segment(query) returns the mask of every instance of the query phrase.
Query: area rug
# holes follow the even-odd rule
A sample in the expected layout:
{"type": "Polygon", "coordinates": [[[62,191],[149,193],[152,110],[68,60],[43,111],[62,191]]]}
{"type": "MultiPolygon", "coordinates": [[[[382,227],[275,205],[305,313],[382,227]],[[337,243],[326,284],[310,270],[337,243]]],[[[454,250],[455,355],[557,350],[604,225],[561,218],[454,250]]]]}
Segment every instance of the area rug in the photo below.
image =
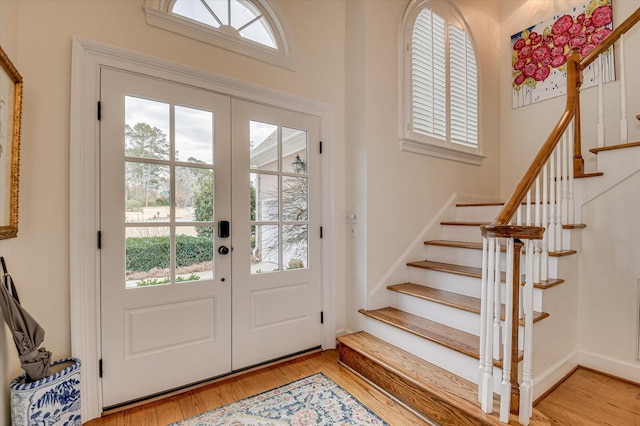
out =
{"type": "Polygon", "coordinates": [[[230,426],[331,425],[388,425],[354,397],[323,374],[319,373],[276,388],[235,402],[173,424],[181,426],[205,426],[218,425],[230,426]]]}

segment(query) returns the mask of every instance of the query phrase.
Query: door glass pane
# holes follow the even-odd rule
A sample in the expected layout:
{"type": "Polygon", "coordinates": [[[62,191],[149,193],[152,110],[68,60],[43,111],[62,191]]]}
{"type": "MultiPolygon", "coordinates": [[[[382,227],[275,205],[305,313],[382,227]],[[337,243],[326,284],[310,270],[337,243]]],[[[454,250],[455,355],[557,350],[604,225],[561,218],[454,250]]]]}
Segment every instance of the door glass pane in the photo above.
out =
{"type": "Polygon", "coordinates": [[[278,126],[271,124],[255,121],[250,121],[250,165],[251,169],[267,170],[274,171],[278,171],[278,126]]]}
{"type": "Polygon", "coordinates": [[[213,278],[213,256],[214,250],[213,231],[213,227],[192,227],[182,226],[176,228],[176,283],[201,280],[213,278]]]}
{"type": "Polygon", "coordinates": [[[170,155],[169,132],[169,104],[135,97],[125,96],[125,156],[129,157],[155,159],[168,160],[170,155]]]}
{"type": "Polygon", "coordinates": [[[277,221],[279,217],[279,196],[278,185],[279,176],[276,174],[271,174],[251,173],[250,178],[251,216],[256,218],[254,220],[261,222],[268,221],[277,221]]]}
{"type": "Polygon", "coordinates": [[[176,213],[176,221],[181,222],[195,222],[193,221],[205,222],[214,220],[214,190],[213,171],[209,169],[205,169],[192,167],[175,167],[176,213]]]}
{"type": "Polygon", "coordinates": [[[253,248],[251,255],[251,273],[256,274],[270,272],[279,271],[279,229],[278,225],[252,225],[251,244],[253,248]]]}
{"type": "Polygon", "coordinates": [[[286,128],[282,128],[282,172],[306,174],[308,161],[307,158],[307,132],[301,130],[286,128]]]}
{"type": "Polygon", "coordinates": [[[133,288],[160,285],[170,283],[170,232],[168,227],[129,227],[125,227],[125,266],[126,288],[133,288]]]}
{"type": "Polygon", "coordinates": [[[175,106],[175,160],[177,161],[213,164],[213,112],[180,106],[175,106]]]}
{"type": "Polygon", "coordinates": [[[288,176],[283,176],[282,199],[282,207],[283,221],[291,222],[304,221],[308,220],[308,205],[307,201],[308,197],[308,180],[306,177],[288,176]]]}
{"type": "Polygon", "coordinates": [[[125,217],[126,222],[142,222],[165,221],[169,220],[170,216],[170,210],[169,205],[170,197],[169,184],[170,170],[169,166],[126,161],[125,164],[125,217]]]}
{"type": "Polygon", "coordinates": [[[283,263],[288,270],[294,269],[307,268],[308,266],[308,229],[307,225],[283,225],[283,263]]]}

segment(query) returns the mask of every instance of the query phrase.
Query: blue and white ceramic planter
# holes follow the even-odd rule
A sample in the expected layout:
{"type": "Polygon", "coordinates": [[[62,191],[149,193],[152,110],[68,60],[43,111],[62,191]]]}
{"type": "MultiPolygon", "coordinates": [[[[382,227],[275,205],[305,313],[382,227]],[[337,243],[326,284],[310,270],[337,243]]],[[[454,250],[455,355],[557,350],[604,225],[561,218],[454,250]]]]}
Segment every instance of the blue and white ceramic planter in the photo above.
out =
{"type": "Polygon", "coordinates": [[[74,358],[66,358],[52,363],[51,366],[54,371],[56,366],[65,368],[58,372],[34,382],[26,383],[24,375],[18,377],[10,383],[11,399],[11,417],[13,426],[47,426],[51,425],[70,426],[82,425],[81,416],[80,383],[81,369],[81,362],[74,358]]]}

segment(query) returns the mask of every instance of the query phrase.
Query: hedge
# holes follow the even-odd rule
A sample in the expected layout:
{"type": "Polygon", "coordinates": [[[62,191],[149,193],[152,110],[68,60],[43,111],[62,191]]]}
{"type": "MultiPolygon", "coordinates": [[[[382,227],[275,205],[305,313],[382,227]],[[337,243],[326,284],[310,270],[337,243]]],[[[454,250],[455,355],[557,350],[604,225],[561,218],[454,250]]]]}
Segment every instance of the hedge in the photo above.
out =
{"type": "MultiPolygon", "coordinates": [[[[170,241],[169,236],[162,236],[158,237],[130,237],[126,239],[126,270],[131,271],[147,271],[153,268],[170,268],[170,263],[169,249],[170,241]]],[[[176,236],[177,267],[183,267],[207,261],[211,261],[213,257],[213,244],[210,238],[195,237],[183,235],[176,236]]]]}

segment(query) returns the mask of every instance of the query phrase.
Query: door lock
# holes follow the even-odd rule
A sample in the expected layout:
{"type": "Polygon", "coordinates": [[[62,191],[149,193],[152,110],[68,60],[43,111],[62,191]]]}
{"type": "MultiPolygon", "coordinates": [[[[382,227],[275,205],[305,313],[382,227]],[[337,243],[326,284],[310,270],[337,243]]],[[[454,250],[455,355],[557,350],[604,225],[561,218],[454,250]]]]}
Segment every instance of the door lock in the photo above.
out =
{"type": "Polygon", "coordinates": [[[225,246],[220,246],[218,249],[218,253],[222,255],[227,255],[229,252],[229,248],[225,246]]]}

